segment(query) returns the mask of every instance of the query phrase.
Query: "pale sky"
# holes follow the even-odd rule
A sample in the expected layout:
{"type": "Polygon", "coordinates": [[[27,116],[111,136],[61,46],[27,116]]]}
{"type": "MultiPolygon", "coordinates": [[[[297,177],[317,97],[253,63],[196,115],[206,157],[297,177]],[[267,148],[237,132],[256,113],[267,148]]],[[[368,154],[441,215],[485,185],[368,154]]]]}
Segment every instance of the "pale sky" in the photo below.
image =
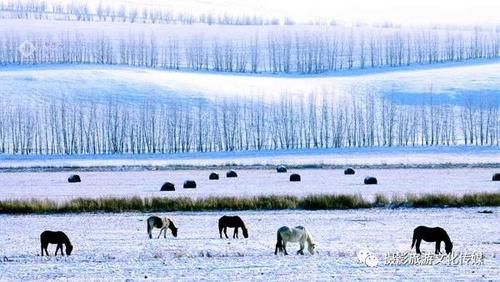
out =
{"type": "Polygon", "coordinates": [[[329,20],[333,18],[346,23],[352,23],[358,21],[364,21],[370,23],[392,22],[404,24],[456,24],[460,25],[477,24],[491,24],[500,25],[500,0],[115,0],[92,0],[112,3],[117,5],[121,3],[152,7],[167,7],[171,9],[197,13],[211,11],[216,13],[245,14],[257,14],[272,17],[283,17],[288,16],[305,21],[319,19],[329,20]]]}

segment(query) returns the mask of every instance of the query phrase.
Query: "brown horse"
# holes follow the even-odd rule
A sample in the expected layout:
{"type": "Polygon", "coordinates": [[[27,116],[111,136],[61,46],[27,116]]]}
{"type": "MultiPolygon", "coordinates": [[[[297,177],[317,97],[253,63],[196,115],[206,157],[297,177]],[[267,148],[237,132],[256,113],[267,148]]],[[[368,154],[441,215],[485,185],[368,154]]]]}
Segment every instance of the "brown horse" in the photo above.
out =
{"type": "Polygon", "coordinates": [[[229,238],[227,234],[227,229],[228,227],[233,228],[235,228],[233,235],[233,238],[238,238],[238,229],[241,228],[243,233],[244,238],[248,238],[248,231],[242,219],[238,216],[224,216],[219,219],[219,228],[220,238],[224,238],[222,237],[222,233],[224,230],[225,238],[229,238]]]}
{"type": "Polygon", "coordinates": [[[57,256],[58,251],[60,250],[62,256],[64,256],[63,249],[62,245],[64,244],[66,248],[66,253],[68,256],[71,255],[72,249],[73,251],[73,246],[65,233],[60,231],[55,232],[53,231],[45,231],[40,234],[41,247],[41,255],[44,256],[44,251],[47,256],[49,256],[47,249],[49,243],[53,244],[57,244],[57,247],[55,252],[55,256],[57,256]]]}
{"type": "Polygon", "coordinates": [[[440,247],[441,241],[444,241],[445,245],[445,250],[447,254],[452,252],[453,245],[447,233],[443,228],[437,227],[432,228],[424,226],[418,226],[414,230],[411,248],[413,248],[416,242],[416,253],[420,255],[420,245],[422,240],[429,242],[436,242],[435,249],[435,254],[441,254],[440,247]]]}

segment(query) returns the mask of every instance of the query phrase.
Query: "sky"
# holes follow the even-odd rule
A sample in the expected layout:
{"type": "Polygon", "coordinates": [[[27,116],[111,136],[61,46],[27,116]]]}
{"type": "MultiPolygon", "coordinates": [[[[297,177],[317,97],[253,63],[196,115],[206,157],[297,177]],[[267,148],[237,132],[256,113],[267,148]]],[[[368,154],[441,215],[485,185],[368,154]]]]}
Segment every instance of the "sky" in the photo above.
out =
{"type": "Polygon", "coordinates": [[[402,24],[451,24],[455,25],[488,24],[500,25],[500,0],[391,0],[122,0],[109,2],[137,3],[142,6],[159,7],[168,7],[172,9],[201,12],[205,11],[224,12],[235,14],[260,14],[271,17],[283,17],[288,16],[300,21],[307,21],[319,19],[328,20],[335,18],[338,22],[349,23],[361,22],[374,23],[392,22],[402,24]]]}

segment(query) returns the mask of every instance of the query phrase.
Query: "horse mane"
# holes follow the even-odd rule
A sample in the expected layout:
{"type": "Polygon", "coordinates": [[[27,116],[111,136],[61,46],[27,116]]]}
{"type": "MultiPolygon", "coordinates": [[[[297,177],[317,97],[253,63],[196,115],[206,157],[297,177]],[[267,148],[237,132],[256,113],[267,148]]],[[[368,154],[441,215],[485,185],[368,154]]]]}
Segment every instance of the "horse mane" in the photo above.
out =
{"type": "Polygon", "coordinates": [[[306,235],[306,239],[309,245],[311,245],[315,244],[314,240],[311,234],[308,230],[304,228],[305,230],[306,235]]]}
{"type": "Polygon", "coordinates": [[[444,233],[444,242],[446,246],[447,246],[452,243],[450,238],[448,234],[445,232],[444,233]]]}
{"type": "Polygon", "coordinates": [[[238,217],[238,218],[241,223],[241,228],[247,232],[248,230],[245,224],[242,219],[238,217]]]}
{"type": "Polygon", "coordinates": [[[165,221],[169,223],[168,224],[167,227],[170,228],[176,228],[176,227],[173,221],[171,220],[169,219],[171,218],[165,218],[165,221]]]}

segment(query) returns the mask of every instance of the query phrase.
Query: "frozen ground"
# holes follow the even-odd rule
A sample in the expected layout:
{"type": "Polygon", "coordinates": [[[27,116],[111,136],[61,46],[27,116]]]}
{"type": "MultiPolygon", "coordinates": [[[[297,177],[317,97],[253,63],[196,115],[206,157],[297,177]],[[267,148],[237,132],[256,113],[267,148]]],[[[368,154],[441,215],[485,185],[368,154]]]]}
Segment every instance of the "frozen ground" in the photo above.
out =
{"type": "Polygon", "coordinates": [[[221,179],[217,181],[207,179],[212,170],[203,169],[199,170],[130,171],[88,172],[80,172],[82,183],[68,183],[67,179],[71,172],[46,172],[0,173],[0,200],[13,199],[28,199],[35,198],[42,199],[65,200],[76,197],[96,197],[113,196],[118,197],[143,196],[172,197],[185,196],[195,198],[201,198],[211,196],[235,196],[239,197],[261,195],[292,195],[301,196],[322,193],[359,194],[369,199],[376,194],[395,195],[403,196],[409,193],[446,193],[460,195],[465,193],[486,192],[500,192],[500,183],[491,181],[492,176],[499,169],[491,168],[457,168],[453,169],[358,169],[355,176],[345,176],[342,169],[307,169],[289,170],[289,173],[278,173],[274,170],[266,169],[247,169],[237,170],[238,178],[225,178],[226,171],[218,169],[213,171],[220,173],[221,179]],[[175,184],[177,190],[173,192],[160,192],[160,187],[167,181],[175,184]],[[363,178],[368,175],[377,177],[379,185],[363,185],[363,178]],[[198,189],[182,189],[184,180],[196,180],[198,189]],[[293,183],[289,182],[290,171],[301,174],[302,181],[293,183]]]}
{"type": "MultiPolygon", "coordinates": [[[[0,233],[0,257],[6,261],[0,262],[0,280],[40,280],[71,279],[90,280],[94,279],[121,280],[126,278],[174,281],[185,280],[195,281],[206,280],[230,281],[243,280],[281,281],[342,280],[449,280],[451,276],[456,280],[494,280],[500,278],[500,231],[498,223],[500,208],[492,208],[493,214],[480,214],[478,209],[403,209],[397,210],[379,209],[349,211],[288,211],[242,212],[238,213],[247,223],[250,235],[249,239],[229,240],[218,238],[217,219],[225,212],[203,213],[170,213],[165,215],[173,219],[179,229],[179,238],[147,239],[145,220],[149,214],[105,214],[0,216],[0,225],[4,227],[0,233]],[[454,244],[454,253],[484,252],[484,265],[442,265],[420,266],[409,265],[395,266],[385,265],[384,256],[387,252],[410,251],[412,232],[417,225],[440,226],[446,229],[454,244]],[[300,225],[306,226],[316,240],[318,255],[295,256],[298,245],[292,243],[288,248],[291,254],[287,257],[273,255],[277,228],[283,225],[300,225]],[[75,247],[73,255],[69,257],[40,257],[39,235],[42,230],[65,230],[75,247]],[[355,254],[359,249],[368,249],[381,260],[378,266],[371,268],[356,261],[355,254]]],[[[435,245],[423,242],[422,249],[424,253],[431,253],[435,245]]],[[[56,247],[51,245],[48,250],[53,253],[56,247]]]]}

